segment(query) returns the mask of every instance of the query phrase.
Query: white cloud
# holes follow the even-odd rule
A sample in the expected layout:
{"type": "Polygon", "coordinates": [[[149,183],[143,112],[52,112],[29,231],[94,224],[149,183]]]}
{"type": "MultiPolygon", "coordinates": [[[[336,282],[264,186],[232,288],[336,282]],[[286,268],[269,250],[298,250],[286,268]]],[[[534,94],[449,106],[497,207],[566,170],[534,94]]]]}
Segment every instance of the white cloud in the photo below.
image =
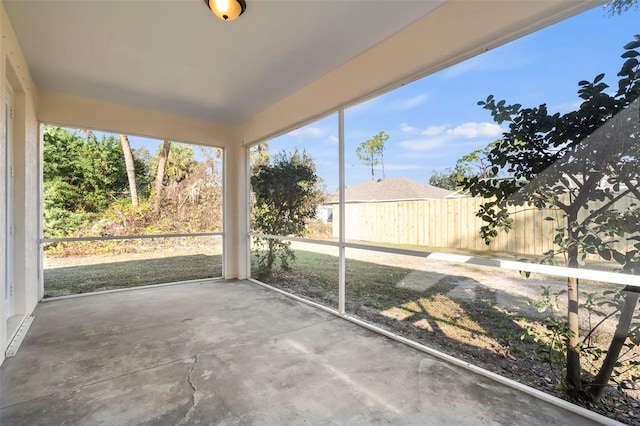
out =
{"type": "Polygon", "coordinates": [[[401,142],[400,141],[399,145],[409,150],[414,151],[423,151],[435,149],[445,144],[449,139],[448,137],[444,136],[438,137],[409,139],[401,142]]]}
{"type": "Polygon", "coordinates": [[[419,131],[419,129],[410,125],[406,123],[401,123],[400,126],[399,126],[402,132],[410,134],[417,134],[419,131]]]}
{"type": "Polygon", "coordinates": [[[339,143],[339,139],[338,137],[334,135],[330,135],[324,142],[326,144],[332,145],[336,145],[339,143]]]}
{"type": "MultiPolygon", "coordinates": [[[[427,151],[434,150],[454,141],[461,138],[467,139],[488,138],[495,138],[502,134],[503,130],[499,125],[488,122],[467,122],[455,127],[443,126],[432,126],[427,128],[420,133],[424,137],[408,139],[398,144],[410,151],[427,151]]],[[[457,142],[458,145],[462,142],[457,142]]]]}
{"type": "Polygon", "coordinates": [[[421,132],[421,135],[428,136],[435,136],[443,134],[447,130],[447,126],[431,126],[421,132]]]}
{"type": "Polygon", "coordinates": [[[500,126],[494,123],[484,122],[479,123],[475,122],[468,122],[446,131],[447,135],[456,136],[460,136],[468,138],[487,137],[495,137],[502,134],[503,130],[500,126]]]}
{"type": "Polygon", "coordinates": [[[385,107],[388,111],[411,110],[424,103],[428,98],[428,94],[421,94],[413,97],[399,100],[391,102],[385,107]]]}
{"type": "Polygon", "coordinates": [[[291,132],[290,135],[298,137],[310,137],[319,138],[323,136],[324,134],[322,130],[318,127],[302,127],[304,128],[297,129],[291,132]]]}

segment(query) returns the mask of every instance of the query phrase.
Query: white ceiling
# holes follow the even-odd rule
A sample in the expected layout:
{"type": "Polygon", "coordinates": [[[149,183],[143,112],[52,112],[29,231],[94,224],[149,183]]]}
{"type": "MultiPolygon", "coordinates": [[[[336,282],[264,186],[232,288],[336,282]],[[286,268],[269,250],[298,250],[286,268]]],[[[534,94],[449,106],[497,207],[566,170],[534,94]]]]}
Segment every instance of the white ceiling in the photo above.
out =
{"type": "Polygon", "coordinates": [[[4,0],[5,7],[38,88],[106,102],[119,104],[227,125],[237,125],[261,112],[427,14],[447,0],[247,0],[247,11],[234,22],[222,22],[211,13],[202,0],[41,0],[4,0]]]}

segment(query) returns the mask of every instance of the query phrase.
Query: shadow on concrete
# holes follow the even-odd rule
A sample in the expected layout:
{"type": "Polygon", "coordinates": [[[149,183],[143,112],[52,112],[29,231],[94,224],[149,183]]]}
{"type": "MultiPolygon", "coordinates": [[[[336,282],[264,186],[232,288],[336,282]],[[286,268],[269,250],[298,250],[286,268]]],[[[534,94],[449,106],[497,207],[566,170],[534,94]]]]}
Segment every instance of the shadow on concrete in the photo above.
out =
{"type": "Polygon", "coordinates": [[[14,426],[119,424],[128,425],[260,424],[276,425],[309,424],[495,425],[500,424],[538,425],[597,424],[594,420],[386,338],[247,281],[202,281],[188,284],[150,288],[41,303],[34,313],[35,319],[17,356],[6,360],[0,369],[0,423],[14,426]]]}
{"type": "MultiPolygon", "coordinates": [[[[480,275],[483,282],[473,279],[473,273],[466,269],[446,271],[448,265],[443,264],[439,272],[421,271],[404,267],[383,265],[359,260],[346,259],[346,311],[368,322],[473,364],[560,397],[565,397],[555,386],[562,376],[562,372],[554,372],[541,362],[538,353],[540,346],[527,338],[522,338],[527,325],[541,322],[549,313],[541,313],[527,303],[532,299],[522,294],[539,295],[539,287],[545,281],[531,280],[524,284],[516,278],[511,279],[496,275],[495,281],[487,279],[486,272],[480,275]],[[519,287],[529,287],[523,292],[519,287]],[[458,271],[467,275],[456,275],[458,271]]],[[[291,271],[274,273],[267,281],[270,285],[322,304],[338,308],[338,260],[335,256],[299,250],[291,271]]]]}

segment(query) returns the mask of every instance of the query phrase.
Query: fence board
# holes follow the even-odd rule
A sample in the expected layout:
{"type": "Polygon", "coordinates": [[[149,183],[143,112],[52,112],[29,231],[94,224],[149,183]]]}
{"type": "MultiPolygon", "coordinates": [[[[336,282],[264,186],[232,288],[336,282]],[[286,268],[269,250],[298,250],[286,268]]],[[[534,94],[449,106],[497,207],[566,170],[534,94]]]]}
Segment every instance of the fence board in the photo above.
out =
{"type": "MultiPolygon", "coordinates": [[[[479,198],[456,198],[458,199],[397,201],[392,202],[346,203],[345,226],[347,240],[406,245],[416,245],[480,251],[502,251],[516,254],[540,256],[545,252],[554,248],[553,241],[555,230],[562,222],[563,212],[547,209],[537,209],[531,206],[508,207],[514,220],[512,230],[508,233],[500,232],[495,240],[489,247],[479,236],[480,227],[485,223],[475,215],[483,201],[479,198]],[[544,220],[548,217],[554,217],[553,221],[544,220]]],[[[638,201],[628,196],[614,203],[613,208],[623,211],[638,201]]],[[[623,238],[618,238],[618,242],[612,243],[617,250],[626,251],[632,249],[632,243],[623,238]]],[[[335,205],[333,213],[333,236],[338,238],[339,214],[339,206],[335,205]]],[[[602,207],[602,202],[590,203],[588,211],[602,207]]],[[[583,211],[581,218],[590,213],[583,211]]]]}

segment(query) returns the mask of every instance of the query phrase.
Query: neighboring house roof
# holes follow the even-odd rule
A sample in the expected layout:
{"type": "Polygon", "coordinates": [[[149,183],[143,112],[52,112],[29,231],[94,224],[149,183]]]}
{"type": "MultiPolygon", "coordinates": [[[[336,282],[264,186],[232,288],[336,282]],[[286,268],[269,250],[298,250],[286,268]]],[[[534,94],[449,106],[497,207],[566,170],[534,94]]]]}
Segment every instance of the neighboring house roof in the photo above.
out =
{"type": "MultiPolygon", "coordinates": [[[[351,187],[347,187],[345,193],[345,202],[364,202],[387,201],[410,200],[435,199],[443,199],[453,192],[437,187],[423,184],[423,183],[404,177],[398,177],[381,180],[365,182],[351,187]]],[[[338,203],[339,197],[338,192],[329,196],[325,204],[333,204],[338,203]]]]}

